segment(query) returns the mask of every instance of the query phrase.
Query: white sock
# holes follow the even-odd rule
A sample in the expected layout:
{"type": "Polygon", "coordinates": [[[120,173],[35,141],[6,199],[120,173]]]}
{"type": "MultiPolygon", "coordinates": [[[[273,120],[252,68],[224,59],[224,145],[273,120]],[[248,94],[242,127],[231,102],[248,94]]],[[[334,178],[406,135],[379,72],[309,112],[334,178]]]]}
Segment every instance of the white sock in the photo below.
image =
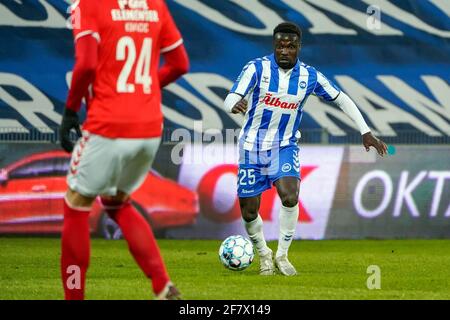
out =
{"type": "Polygon", "coordinates": [[[282,205],[280,209],[279,220],[280,228],[279,235],[278,248],[276,253],[276,257],[280,257],[280,256],[288,254],[288,250],[290,246],[295,233],[296,228],[299,214],[299,209],[298,204],[293,207],[286,207],[282,205]]]}
{"type": "Polygon", "coordinates": [[[244,225],[246,229],[250,239],[254,245],[255,245],[259,255],[263,255],[267,254],[270,250],[267,245],[264,237],[263,230],[263,221],[259,214],[255,220],[248,222],[243,219],[244,225]]]}

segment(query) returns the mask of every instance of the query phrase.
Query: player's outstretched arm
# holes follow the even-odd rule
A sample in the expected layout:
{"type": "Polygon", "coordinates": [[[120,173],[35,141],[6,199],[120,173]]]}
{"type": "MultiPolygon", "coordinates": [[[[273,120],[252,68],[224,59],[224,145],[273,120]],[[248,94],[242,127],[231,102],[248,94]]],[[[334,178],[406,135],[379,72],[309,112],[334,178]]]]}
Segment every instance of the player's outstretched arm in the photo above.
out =
{"type": "Polygon", "coordinates": [[[231,113],[236,114],[241,113],[244,115],[246,114],[248,102],[241,95],[234,93],[229,93],[226,98],[224,104],[226,110],[231,113]]]}
{"type": "Polygon", "coordinates": [[[70,153],[73,151],[74,144],[70,139],[70,133],[71,129],[75,129],[78,135],[81,136],[80,125],[77,112],[80,110],[82,98],[86,95],[89,86],[95,78],[95,72],[97,64],[98,41],[93,37],[89,36],[84,36],[77,40],[75,46],[75,62],[70,89],[68,95],[60,129],[60,133],[61,145],[64,150],[70,153]]]}
{"type": "Polygon", "coordinates": [[[372,134],[361,113],[355,104],[342,90],[334,101],[334,103],[337,105],[354,121],[358,128],[362,136],[363,144],[366,150],[366,151],[370,151],[370,147],[374,147],[377,151],[380,156],[384,156],[387,152],[387,147],[385,143],[376,137],[372,134]]]}

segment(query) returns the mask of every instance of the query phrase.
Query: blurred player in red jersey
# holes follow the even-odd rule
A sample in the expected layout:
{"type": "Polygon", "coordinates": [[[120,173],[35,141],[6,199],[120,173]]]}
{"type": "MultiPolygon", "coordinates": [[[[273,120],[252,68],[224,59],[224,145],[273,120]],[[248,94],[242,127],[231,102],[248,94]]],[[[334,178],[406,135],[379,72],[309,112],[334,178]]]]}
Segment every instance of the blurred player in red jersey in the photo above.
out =
{"type": "Polygon", "coordinates": [[[133,207],[129,201],[130,194],[143,182],[151,166],[160,143],[163,121],[161,106],[161,88],[173,81],[188,71],[189,61],[181,36],[163,0],[104,0],[100,2],[89,0],[78,0],[72,6],[75,46],[75,63],[71,85],[60,130],[62,147],[72,155],[67,181],[69,188],[65,196],[61,264],[62,278],[66,299],[84,299],[85,277],[89,263],[90,251],[89,213],[94,200],[99,195],[108,214],[118,223],[134,258],[147,277],[151,279],[156,299],[179,299],[180,294],[170,280],[151,229],[146,221],[133,207]],[[81,134],[78,116],[82,98],[88,95],[87,117],[81,134]],[[69,137],[70,129],[75,129],[80,137],[75,147],[69,137]],[[164,64],[159,68],[160,53],[164,58],[164,64]],[[92,83],[94,90],[87,90],[92,83]]]}

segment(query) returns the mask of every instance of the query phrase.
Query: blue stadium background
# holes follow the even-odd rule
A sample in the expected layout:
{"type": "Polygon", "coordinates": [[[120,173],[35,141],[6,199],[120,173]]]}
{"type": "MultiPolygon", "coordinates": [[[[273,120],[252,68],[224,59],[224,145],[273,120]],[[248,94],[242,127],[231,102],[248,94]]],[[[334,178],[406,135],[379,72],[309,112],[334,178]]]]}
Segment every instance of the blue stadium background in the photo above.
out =
{"type": "MultiPolygon", "coordinates": [[[[371,1],[379,4],[381,11],[381,25],[378,32],[370,30],[360,18],[371,19],[367,13],[369,1],[327,1],[206,1],[168,0],[168,4],[183,35],[191,61],[191,73],[164,91],[166,128],[185,127],[192,130],[192,120],[203,120],[204,128],[238,128],[240,118],[233,118],[221,109],[221,102],[230,86],[248,60],[271,53],[271,30],[280,20],[293,20],[303,28],[303,47],[300,60],[315,67],[334,80],[353,98],[358,90],[342,84],[339,77],[352,80],[411,115],[426,126],[421,129],[407,121],[389,124],[395,133],[378,128],[378,133],[396,142],[403,142],[401,132],[407,132],[432,142],[447,142],[450,135],[450,91],[448,85],[450,78],[450,33],[449,4],[445,1],[371,1]],[[418,103],[413,107],[393,92],[392,88],[380,81],[379,76],[392,76],[440,107],[442,112],[430,111],[428,116],[421,111],[428,108],[418,103]],[[314,22],[324,18],[335,25],[325,30],[315,30],[314,22]],[[432,77],[439,84],[439,98],[429,87],[436,82],[424,83],[423,76],[432,77]],[[386,3],[402,11],[402,18],[411,15],[409,23],[398,17],[386,3]],[[350,14],[343,10],[353,10],[359,14],[350,14]]],[[[58,124],[57,117],[49,117],[46,112],[39,113],[39,102],[14,108],[9,101],[11,97],[20,102],[33,101],[32,95],[19,84],[17,79],[5,80],[5,73],[21,77],[46,96],[57,113],[61,115],[68,89],[66,75],[73,67],[73,42],[71,32],[65,26],[68,2],[61,0],[24,1],[0,0],[0,81],[0,124],[3,133],[31,129],[38,132],[51,132],[58,124]],[[31,108],[41,123],[19,108],[31,108]]],[[[355,130],[334,113],[326,112],[326,118],[342,131],[337,132],[315,117],[317,101],[312,99],[307,106],[301,127],[305,132],[329,128],[331,141],[348,142],[355,130]]],[[[377,120],[386,123],[390,113],[372,112],[360,107],[371,126],[377,129],[377,120]]],[[[375,111],[382,111],[385,105],[368,97],[368,104],[375,111]]]]}

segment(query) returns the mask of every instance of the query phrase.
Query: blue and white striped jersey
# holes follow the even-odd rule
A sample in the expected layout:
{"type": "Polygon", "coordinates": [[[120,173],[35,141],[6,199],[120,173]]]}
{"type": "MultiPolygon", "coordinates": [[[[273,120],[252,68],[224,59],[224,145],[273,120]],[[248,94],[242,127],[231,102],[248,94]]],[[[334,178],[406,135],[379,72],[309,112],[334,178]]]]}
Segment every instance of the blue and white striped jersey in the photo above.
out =
{"type": "Polygon", "coordinates": [[[298,60],[294,68],[286,71],[278,67],[273,54],[249,62],[243,69],[230,92],[238,94],[246,98],[248,102],[248,109],[245,116],[245,120],[239,136],[241,146],[246,150],[267,150],[277,147],[281,147],[296,143],[296,132],[298,131],[303,111],[303,107],[309,96],[314,94],[328,101],[334,100],[338,96],[340,89],[313,67],[307,65],[298,60]]]}

